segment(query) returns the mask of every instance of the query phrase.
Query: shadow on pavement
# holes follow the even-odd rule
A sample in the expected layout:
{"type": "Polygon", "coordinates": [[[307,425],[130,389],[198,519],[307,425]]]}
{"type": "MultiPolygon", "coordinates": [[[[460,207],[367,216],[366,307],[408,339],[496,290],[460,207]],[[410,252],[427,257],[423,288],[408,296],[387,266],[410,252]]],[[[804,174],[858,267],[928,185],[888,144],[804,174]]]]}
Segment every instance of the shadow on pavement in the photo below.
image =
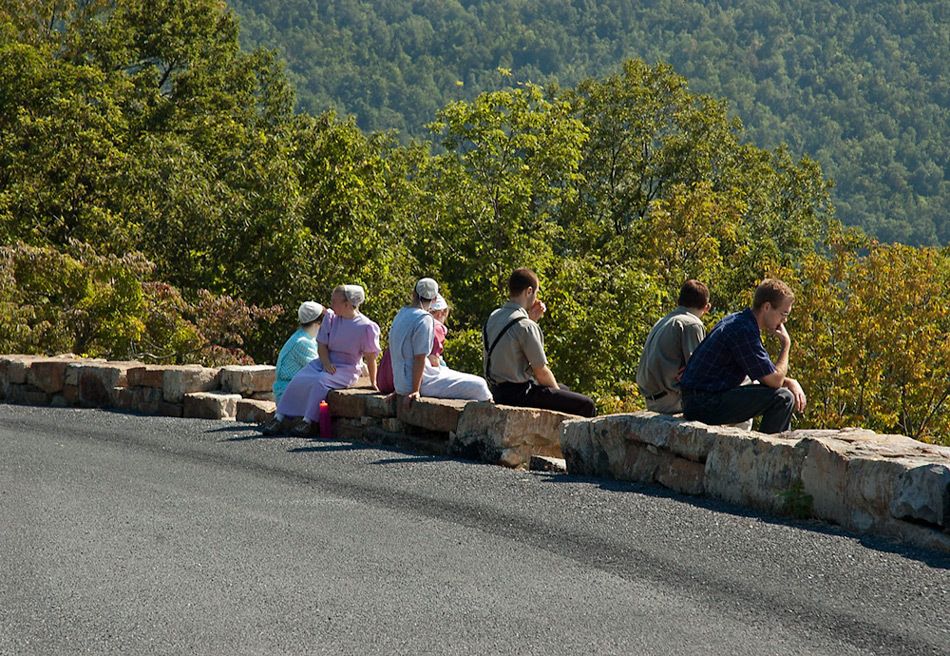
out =
{"type": "Polygon", "coordinates": [[[376,461],[370,464],[377,465],[399,464],[411,462],[415,463],[430,462],[447,462],[456,460],[447,456],[425,455],[414,455],[409,452],[405,452],[407,457],[382,459],[376,461]]]}
{"type": "Polygon", "coordinates": [[[289,453],[310,453],[331,452],[354,451],[364,450],[370,447],[352,443],[332,442],[325,442],[323,443],[317,443],[312,446],[291,448],[286,451],[289,453]]]}
{"type": "Polygon", "coordinates": [[[774,515],[710,498],[681,494],[661,486],[641,483],[609,480],[549,472],[533,472],[547,483],[593,484],[605,491],[621,493],[636,493],[659,498],[665,498],[685,503],[708,510],[756,520],[773,525],[786,526],[821,534],[852,539],[867,548],[898,555],[922,562],[934,568],[950,569],[950,555],[911,546],[880,536],[856,533],[819,519],[799,519],[774,515]]]}
{"type": "Polygon", "coordinates": [[[295,440],[310,439],[310,445],[288,448],[287,453],[321,453],[368,450],[383,451],[400,455],[404,457],[385,458],[369,463],[375,465],[384,465],[414,462],[435,462],[461,460],[439,455],[423,454],[410,450],[382,444],[347,441],[331,438],[325,440],[321,438],[303,438],[285,434],[265,435],[261,432],[259,425],[250,423],[237,426],[230,424],[208,429],[204,432],[208,434],[221,433],[229,433],[230,437],[219,439],[221,443],[234,442],[244,442],[260,440],[295,440]]]}
{"type": "Polygon", "coordinates": [[[318,440],[314,442],[312,446],[305,446],[288,449],[288,453],[319,453],[368,450],[389,452],[394,454],[398,454],[403,457],[384,458],[368,463],[372,465],[386,465],[407,463],[444,462],[454,460],[445,456],[418,454],[411,451],[388,446],[369,443],[355,442],[339,442],[333,441],[323,442],[318,440]]]}
{"type": "Polygon", "coordinates": [[[233,425],[228,425],[203,431],[208,434],[221,433],[228,433],[233,436],[219,440],[222,442],[234,442],[258,440],[282,439],[284,436],[275,435],[273,436],[266,436],[261,433],[259,427],[255,424],[244,424],[237,427],[233,425]]]}
{"type": "MultiPolygon", "coordinates": [[[[950,556],[896,542],[885,537],[854,533],[836,525],[815,519],[799,519],[774,515],[710,498],[681,494],[662,486],[578,476],[555,472],[533,471],[529,472],[547,484],[589,484],[605,491],[617,493],[634,493],[659,498],[666,498],[712,511],[753,519],[775,525],[787,526],[831,536],[843,537],[855,540],[867,548],[898,555],[922,562],[934,568],[950,569],[950,556]]],[[[323,440],[316,438],[307,445],[287,449],[287,453],[325,453],[369,450],[391,452],[394,457],[380,459],[368,464],[387,465],[414,463],[462,462],[479,465],[484,463],[441,455],[424,454],[386,445],[353,441],[323,440]]],[[[205,433],[230,433],[231,437],[223,438],[220,442],[242,442],[258,440],[302,439],[283,435],[264,436],[256,424],[235,425],[230,424],[206,430],[205,433]]]]}

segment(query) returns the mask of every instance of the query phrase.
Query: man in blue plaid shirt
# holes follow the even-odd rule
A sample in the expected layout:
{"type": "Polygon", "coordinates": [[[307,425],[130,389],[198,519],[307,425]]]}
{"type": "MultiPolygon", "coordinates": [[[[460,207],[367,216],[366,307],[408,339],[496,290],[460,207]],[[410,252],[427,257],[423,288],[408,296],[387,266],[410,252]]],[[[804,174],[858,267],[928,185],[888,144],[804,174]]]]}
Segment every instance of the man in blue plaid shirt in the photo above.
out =
{"type": "Polygon", "coordinates": [[[752,308],[725,316],[693,353],[680,380],[685,418],[713,425],[740,423],[757,416],[762,416],[759,430],[764,433],[778,433],[789,430],[793,410],[803,411],[806,404],[805,394],[797,381],[787,376],[791,339],[785,327],[795,296],[783,281],[767,278],[756,288],[752,308]],[[776,362],[772,362],[762,342],[761,334],[776,336],[781,346],[781,352],[776,362]],[[746,377],[760,384],[743,385],[746,377]]]}

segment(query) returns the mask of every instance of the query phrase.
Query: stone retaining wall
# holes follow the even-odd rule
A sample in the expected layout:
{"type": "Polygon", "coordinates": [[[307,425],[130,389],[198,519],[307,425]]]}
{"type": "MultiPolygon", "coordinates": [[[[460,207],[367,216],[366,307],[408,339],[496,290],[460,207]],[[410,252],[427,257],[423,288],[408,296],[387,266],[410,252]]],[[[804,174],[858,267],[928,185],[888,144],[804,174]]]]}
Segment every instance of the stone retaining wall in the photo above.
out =
{"type": "Polygon", "coordinates": [[[403,446],[428,453],[456,456],[511,467],[527,467],[533,455],[561,457],[560,439],[561,424],[574,417],[562,413],[506,406],[484,402],[420,398],[407,407],[397,395],[384,396],[369,389],[351,388],[331,392],[327,400],[334,419],[334,434],[342,438],[403,446]]]}
{"type": "Polygon", "coordinates": [[[0,398],[8,402],[41,405],[112,408],[151,415],[216,419],[235,419],[244,395],[255,399],[254,412],[245,411],[243,416],[265,419],[273,414],[274,403],[265,399],[270,398],[275,368],[266,366],[232,366],[221,368],[210,368],[197,365],[176,366],[148,365],[138,362],[112,362],[68,356],[46,357],[23,355],[0,356],[0,398]]]}
{"type": "Polygon", "coordinates": [[[569,474],[664,485],[677,492],[706,496],[775,513],[831,521],[852,530],[889,536],[925,547],[950,551],[950,448],[928,445],[900,435],[883,435],[860,429],[791,431],[777,436],[687,421],[649,412],[567,421],[562,426],[561,444],[569,474]]]}
{"type": "MultiPolygon", "coordinates": [[[[51,357],[11,355],[0,356],[0,400],[24,404],[112,408],[151,415],[265,422],[276,412],[271,393],[276,368],[262,365],[211,368],[194,365],[180,366],[148,365],[137,362],[110,362],[65,356],[51,357]]],[[[571,416],[555,412],[499,406],[495,404],[423,398],[406,407],[396,395],[386,396],[360,386],[331,392],[327,399],[334,419],[334,437],[400,446],[428,453],[458,456],[513,467],[527,467],[532,456],[560,456],[560,424],[571,416]]]]}
{"type": "MultiPolygon", "coordinates": [[[[795,431],[777,436],[686,421],[648,412],[582,419],[556,412],[475,402],[422,398],[406,406],[399,397],[359,387],[331,392],[328,398],[336,438],[399,446],[421,452],[455,456],[512,467],[527,467],[532,460],[556,469],[563,456],[569,474],[657,484],[684,494],[702,495],[774,513],[831,521],[853,530],[879,534],[950,552],[950,448],[931,446],[900,435],[880,435],[861,429],[795,431]]],[[[276,406],[270,398],[275,368],[264,366],[210,368],[198,366],[164,366],[74,358],[0,355],[0,399],[13,403],[112,408],[154,415],[263,422],[272,417],[276,406]]]]}

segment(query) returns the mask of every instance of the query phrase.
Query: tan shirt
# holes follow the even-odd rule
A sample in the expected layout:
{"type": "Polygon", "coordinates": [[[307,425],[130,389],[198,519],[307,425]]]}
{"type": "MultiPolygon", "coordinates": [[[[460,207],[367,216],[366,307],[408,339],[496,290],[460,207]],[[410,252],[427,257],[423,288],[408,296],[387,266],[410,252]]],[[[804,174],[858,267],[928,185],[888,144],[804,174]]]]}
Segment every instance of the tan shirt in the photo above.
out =
{"type": "Polygon", "coordinates": [[[496,383],[522,383],[534,380],[532,368],[546,365],[547,361],[543,344],[543,336],[538,324],[530,319],[525,309],[515,302],[508,302],[491,314],[486,324],[488,347],[492,344],[505,326],[515,317],[523,317],[521,321],[514,325],[504,334],[492,353],[491,364],[491,372],[487,371],[487,350],[483,345],[483,368],[487,380],[496,383]]]}
{"type": "Polygon", "coordinates": [[[681,411],[681,397],[678,385],[678,378],[690,357],[705,336],[705,329],[702,321],[685,307],[680,306],[654,324],[646,340],[637,373],[637,383],[642,395],[647,398],[666,391],[666,395],[654,401],[647,400],[648,409],[659,412],[673,413],[681,411]]]}

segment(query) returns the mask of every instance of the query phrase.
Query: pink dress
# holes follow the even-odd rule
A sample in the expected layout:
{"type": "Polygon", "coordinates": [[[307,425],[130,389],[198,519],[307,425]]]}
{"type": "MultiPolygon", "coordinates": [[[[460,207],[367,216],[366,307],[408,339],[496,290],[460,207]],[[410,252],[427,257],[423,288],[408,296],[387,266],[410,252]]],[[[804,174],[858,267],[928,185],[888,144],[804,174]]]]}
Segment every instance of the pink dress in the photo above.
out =
{"type": "Polygon", "coordinates": [[[434,320],[434,336],[433,347],[430,353],[430,355],[438,357],[441,356],[444,350],[444,345],[447,333],[447,328],[444,324],[437,320],[434,320]]]}
{"type": "Polygon", "coordinates": [[[384,352],[377,369],[377,387],[381,393],[388,394],[395,391],[394,380],[390,350],[387,348],[384,352]]]}
{"type": "Polygon", "coordinates": [[[287,417],[304,417],[311,421],[318,421],[319,403],[324,400],[331,389],[340,389],[354,385],[360,376],[362,355],[366,353],[374,356],[380,352],[379,339],[380,330],[377,324],[360,313],[351,320],[335,315],[324,318],[316,341],[327,346],[329,353],[329,361],[335,365],[336,371],[332,374],[324,370],[322,362],[317,358],[298,372],[288,385],[277,407],[277,412],[287,417]]]}

